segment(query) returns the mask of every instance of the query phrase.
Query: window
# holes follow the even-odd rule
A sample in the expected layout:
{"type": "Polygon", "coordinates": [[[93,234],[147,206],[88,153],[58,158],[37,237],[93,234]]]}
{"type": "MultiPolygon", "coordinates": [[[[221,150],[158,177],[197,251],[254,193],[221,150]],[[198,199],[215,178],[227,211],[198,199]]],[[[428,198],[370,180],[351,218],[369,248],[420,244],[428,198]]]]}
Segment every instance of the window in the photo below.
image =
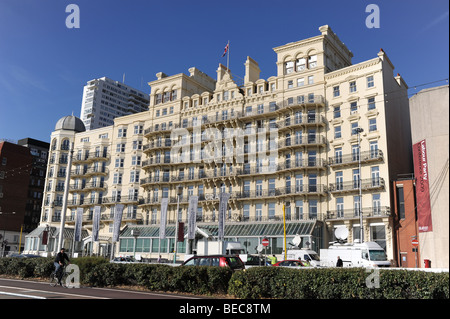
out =
{"type": "Polygon", "coordinates": [[[308,57],[308,68],[311,69],[316,67],[317,65],[317,55],[313,55],[308,57]]]}
{"type": "Polygon", "coordinates": [[[301,59],[297,59],[296,64],[296,68],[297,72],[301,71],[306,69],[306,59],[304,58],[299,58],[301,59]]]}
{"type": "Polygon", "coordinates": [[[297,79],[297,86],[299,87],[304,85],[305,83],[304,82],[304,78],[301,78],[297,79]]]}
{"type": "Polygon", "coordinates": [[[275,219],[275,204],[276,203],[272,202],[268,204],[268,216],[269,220],[271,220],[275,219]]]}
{"type": "Polygon", "coordinates": [[[354,169],[352,170],[353,182],[353,188],[355,189],[359,188],[360,182],[360,176],[359,169],[354,169]]]}
{"type": "Polygon", "coordinates": [[[293,82],[294,81],[290,80],[288,82],[288,88],[293,88],[293,82]]]}
{"type": "Polygon", "coordinates": [[[309,200],[309,219],[316,219],[317,217],[318,206],[318,201],[316,200],[309,200]]]}
{"type": "Polygon", "coordinates": [[[250,205],[248,204],[244,204],[243,207],[243,217],[244,221],[248,221],[250,218],[250,205]]]}
{"type": "Polygon", "coordinates": [[[339,148],[335,148],[335,159],[334,163],[338,163],[336,164],[342,163],[342,147],[337,147],[339,148]]]}
{"type": "Polygon", "coordinates": [[[135,125],[134,128],[134,134],[142,134],[143,130],[143,125],[135,125]]]}
{"type": "Polygon", "coordinates": [[[350,88],[349,86],[350,92],[350,93],[355,92],[357,91],[356,82],[357,81],[354,81],[350,82],[350,88]]]}
{"type": "MultiPolygon", "coordinates": [[[[373,194],[372,197],[372,205],[373,215],[380,215],[381,213],[381,203],[380,194],[373,194]]],[[[403,219],[405,218],[404,211],[404,197],[402,202],[403,208],[402,206],[403,212],[403,217],[401,217],[399,218],[403,219]]],[[[401,212],[399,209],[399,212],[400,216],[401,216],[401,212]]],[[[402,190],[404,189],[402,188],[401,188],[402,190]]],[[[400,210],[400,205],[399,207],[400,210]]],[[[400,204],[400,202],[398,203],[400,204]]]]}
{"type": "Polygon", "coordinates": [[[256,204],[255,207],[256,207],[255,214],[255,220],[257,221],[261,221],[262,219],[262,204],[256,204]]]}
{"type": "Polygon", "coordinates": [[[344,198],[342,197],[338,197],[340,198],[336,198],[336,213],[338,218],[340,218],[344,217],[344,198]]]}
{"type": "Polygon", "coordinates": [[[357,113],[358,109],[357,106],[357,102],[351,102],[350,105],[350,114],[354,114],[357,113]]]}
{"type": "Polygon", "coordinates": [[[358,122],[354,122],[352,123],[351,124],[351,135],[356,135],[358,133],[356,129],[359,127],[358,124],[358,122]]]}
{"type": "Polygon", "coordinates": [[[121,137],[126,137],[126,135],[127,129],[125,128],[119,128],[118,131],[118,135],[119,139],[121,137]]]}
{"type": "Polygon", "coordinates": [[[295,203],[295,214],[294,218],[297,220],[303,219],[303,200],[297,200],[295,203]]]}
{"type": "Polygon", "coordinates": [[[125,143],[121,143],[117,144],[116,148],[116,152],[125,152],[125,143]]]}
{"type": "Polygon", "coordinates": [[[372,141],[374,142],[370,142],[370,158],[376,158],[378,155],[378,142],[376,141],[372,141]]]}
{"type": "Polygon", "coordinates": [[[369,132],[376,131],[377,129],[377,127],[376,118],[372,118],[370,119],[369,120],[369,132]]]}
{"type": "Polygon", "coordinates": [[[379,171],[379,167],[377,166],[373,166],[375,167],[371,167],[371,174],[372,182],[372,186],[380,186],[380,180],[379,171]]]}
{"type": "Polygon", "coordinates": [[[285,63],[285,74],[289,74],[293,72],[294,70],[294,62],[290,61],[285,63]]]}
{"type": "Polygon", "coordinates": [[[343,190],[343,172],[341,171],[335,173],[336,179],[336,190],[343,190]]]}
{"type": "Polygon", "coordinates": [[[367,88],[375,87],[374,86],[374,77],[372,76],[368,76],[367,79],[367,88]]]}
{"type": "Polygon", "coordinates": [[[334,118],[339,118],[341,117],[341,113],[340,106],[335,106],[334,109],[334,118]]]}
{"type": "Polygon", "coordinates": [[[156,94],[155,101],[155,103],[156,105],[162,103],[162,94],[156,94]]]}
{"type": "Polygon", "coordinates": [[[340,91],[339,86],[335,86],[334,88],[333,86],[333,97],[337,97],[340,96],[340,91]]]}
{"type": "Polygon", "coordinates": [[[314,82],[314,76],[310,75],[312,76],[308,76],[308,84],[313,84],[314,82]]]}
{"type": "Polygon", "coordinates": [[[341,126],[335,126],[334,129],[334,137],[335,139],[343,137],[341,135],[341,126]]]}
{"type": "Polygon", "coordinates": [[[368,97],[367,103],[368,101],[368,110],[376,109],[375,108],[375,98],[373,97],[369,98],[368,97]]]}

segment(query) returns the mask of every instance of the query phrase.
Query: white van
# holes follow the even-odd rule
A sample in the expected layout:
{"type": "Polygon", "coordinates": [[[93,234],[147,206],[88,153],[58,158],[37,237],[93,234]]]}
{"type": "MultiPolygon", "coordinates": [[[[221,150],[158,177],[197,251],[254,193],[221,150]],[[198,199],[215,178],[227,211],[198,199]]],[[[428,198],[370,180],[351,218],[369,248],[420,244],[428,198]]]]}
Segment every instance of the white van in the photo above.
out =
{"type": "Polygon", "coordinates": [[[320,260],[319,256],[314,250],[304,249],[289,249],[291,250],[287,250],[287,259],[290,260],[298,260],[300,257],[302,261],[306,261],[305,260],[309,262],[311,266],[316,267],[320,266],[320,260]]]}
{"type": "Polygon", "coordinates": [[[343,267],[390,267],[391,263],[387,259],[386,254],[382,247],[374,242],[362,242],[364,243],[342,244],[336,243],[332,245],[327,249],[320,249],[320,265],[324,267],[336,267],[338,255],[343,262],[343,267]]]}

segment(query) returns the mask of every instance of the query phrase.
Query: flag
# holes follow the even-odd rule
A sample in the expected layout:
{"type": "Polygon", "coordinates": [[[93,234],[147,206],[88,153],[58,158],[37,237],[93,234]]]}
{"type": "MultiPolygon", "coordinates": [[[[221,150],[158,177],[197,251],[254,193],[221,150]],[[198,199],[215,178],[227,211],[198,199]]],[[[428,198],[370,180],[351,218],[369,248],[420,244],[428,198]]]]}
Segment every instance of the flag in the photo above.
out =
{"type": "Polygon", "coordinates": [[[226,54],[229,48],[229,43],[227,43],[227,45],[225,47],[224,52],[221,57],[224,57],[226,54]]]}

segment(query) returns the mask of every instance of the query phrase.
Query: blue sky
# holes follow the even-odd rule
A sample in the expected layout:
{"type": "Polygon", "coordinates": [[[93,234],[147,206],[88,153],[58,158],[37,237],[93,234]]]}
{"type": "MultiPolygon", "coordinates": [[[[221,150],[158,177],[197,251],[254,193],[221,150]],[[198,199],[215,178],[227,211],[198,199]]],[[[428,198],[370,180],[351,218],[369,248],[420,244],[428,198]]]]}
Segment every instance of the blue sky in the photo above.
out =
{"type": "MultiPolygon", "coordinates": [[[[449,0],[414,1],[387,0],[294,1],[236,0],[220,1],[177,0],[167,1],[139,0],[0,0],[0,137],[13,140],[29,137],[48,142],[57,119],[73,113],[79,117],[83,87],[89,79],[105,76],[121,81],[125,72],[125,83],[147,92],[151,91],[146,83],[156,79],[155,73],[163,72],[169,75],[185,73],[193,66],[215,78],[218,63],[226,64],[226,58],[221,58],[225,44],[230,40],[230,68],[234,74],[243,77],[245,60],[248,55],[258,62],[264,79],[276,74],[276,55],[271,48],[320,34],[318,27],[327,23],[354,54],[353,64],[373,58],[382,47],[410,87],[410,95],[427,86],[413,86],[449,78],[449,0]],[[80,9],[80,29],[68,29],[65,24],[67,4],[76,3],[80,9]],[[377,4],[380,9],[380,29],[366,28],[366,5],[377,4]]],[[[430,86],[444,85],[445,81],[428,85],[430,86]]]]}

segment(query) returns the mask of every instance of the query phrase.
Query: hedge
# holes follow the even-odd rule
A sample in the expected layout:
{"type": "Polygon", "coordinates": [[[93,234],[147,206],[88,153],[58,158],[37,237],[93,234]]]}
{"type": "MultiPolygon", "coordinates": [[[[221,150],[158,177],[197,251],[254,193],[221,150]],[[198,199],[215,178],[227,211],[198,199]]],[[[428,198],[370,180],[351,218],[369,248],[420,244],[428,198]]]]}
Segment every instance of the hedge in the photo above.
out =
{"type": "MultiPolygon", "coordinates": [[[[436,273],[420,271],[397,270],[393,269],[385,270],[379,268],[379,288],[367,288],[366,279],[373,272],[362,268],[330,268],[308,269],[293,269],[273,267],[255,267],[243,272],[235,272],[230,280],[228,293],[236,298],[247,299],[272,298],[293,299],[436,299],[449,298],[449,273],[436,273]]],[[[371,281],[372,286],[376,283],[371,281]]]]}
{"type": "MultiPolygon", "coordinates": [[[[279,267],[254,267],[244,271],[232,272],[229,268],[217,267],[177,267],[161,264],[125,264],[111,263],[106,259],[99,257],[83,257],[70,260],[80,268],[80,281],[82,285],[101,287],[139,286],[152,291],[180,292],[201,295],[218,295],[244,299],[272,298],[277,299],[449,299],[449,272],[439,273],[389,269],[379,269],[379,288],[367,288],[366,279],[371,273],[363,268],[330,268],[308,269],[291,269],[279,267]]],[[[0,258],[0,275],[13,276],[24,278],[48,278],[53,269],[53,258],[0,258]]]]}

